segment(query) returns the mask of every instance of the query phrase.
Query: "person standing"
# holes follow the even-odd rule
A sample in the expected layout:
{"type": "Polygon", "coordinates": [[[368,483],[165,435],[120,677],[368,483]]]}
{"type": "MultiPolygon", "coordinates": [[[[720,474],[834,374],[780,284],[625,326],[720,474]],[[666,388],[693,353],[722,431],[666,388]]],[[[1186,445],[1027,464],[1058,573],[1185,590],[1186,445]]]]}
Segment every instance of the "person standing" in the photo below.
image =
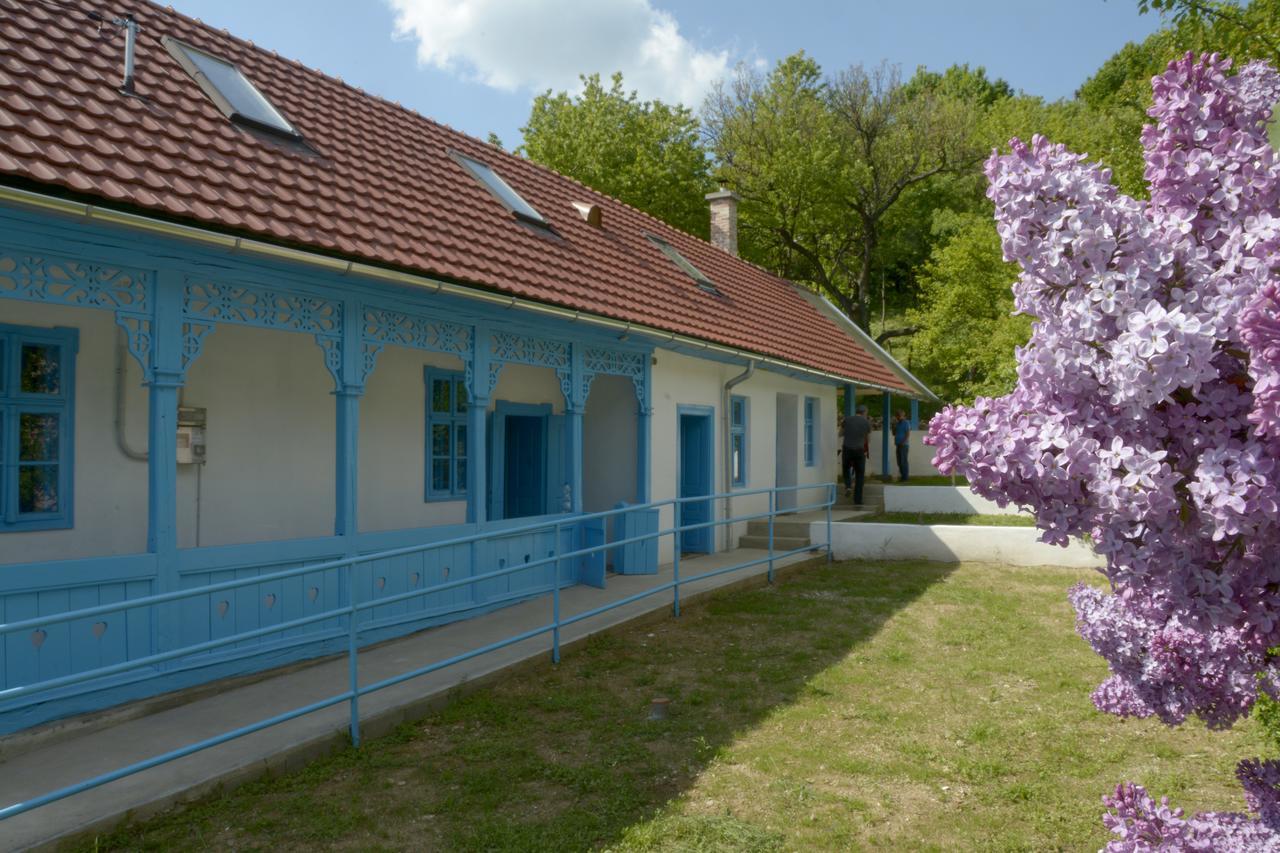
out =
{"type": "Polygon", "coordinates": [[[911,424],[904,411],[898,410],[896,414],[896,418],[893,426],[897,463],[900,475],[900,482],[906,482],[909,476],[909,439],[911,424]]]}
{"type": "Polygon", "coordinates": [[[855,414],[845,417],[841,425],[842,445],[841,455],[846,498],[851,495],[855,504],[861,505],[863,501],[867,452],[867,444],[872,430],[870,421],[867,416],[867,406],[857,406],[855,414]]]}

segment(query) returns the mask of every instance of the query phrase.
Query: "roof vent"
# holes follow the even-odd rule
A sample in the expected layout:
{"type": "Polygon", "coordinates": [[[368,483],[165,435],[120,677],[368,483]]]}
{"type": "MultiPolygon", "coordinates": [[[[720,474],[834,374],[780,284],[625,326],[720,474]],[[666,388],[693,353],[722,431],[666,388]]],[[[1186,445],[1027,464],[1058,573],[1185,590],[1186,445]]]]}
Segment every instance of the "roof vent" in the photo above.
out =
{"type": "Polygon", "coordinates": [[[126,14],[121,17],[108,19],[102,13],[95,11],[90,11],[86,17],[99,23],[99,33],[104,26],[109,24],[123,29],[125,33],[125,41],[121,93],[128,95],[135,95],[134,74],[136,44],[139,28],[132,14],[126,14]]]}
{"type": "Polygon", "coordinates": [[[588,224],[596,228],[601,228],[603,223],[603,212],[599,205],[582,202],[572,202],[574,207],[588,224]]]}

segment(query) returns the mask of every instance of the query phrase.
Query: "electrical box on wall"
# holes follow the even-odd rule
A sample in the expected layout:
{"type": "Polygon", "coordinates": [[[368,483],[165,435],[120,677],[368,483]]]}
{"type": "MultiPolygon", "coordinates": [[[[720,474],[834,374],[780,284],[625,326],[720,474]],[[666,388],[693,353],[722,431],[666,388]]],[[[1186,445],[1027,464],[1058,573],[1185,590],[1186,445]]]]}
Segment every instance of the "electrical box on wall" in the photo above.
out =
{"type": "Polygon", "coordinates": [[[178,412],[177,445],[177,464],[201,464],[205,463],[206,445],[206,409],[195,407],[179,407],[178,412]]]}

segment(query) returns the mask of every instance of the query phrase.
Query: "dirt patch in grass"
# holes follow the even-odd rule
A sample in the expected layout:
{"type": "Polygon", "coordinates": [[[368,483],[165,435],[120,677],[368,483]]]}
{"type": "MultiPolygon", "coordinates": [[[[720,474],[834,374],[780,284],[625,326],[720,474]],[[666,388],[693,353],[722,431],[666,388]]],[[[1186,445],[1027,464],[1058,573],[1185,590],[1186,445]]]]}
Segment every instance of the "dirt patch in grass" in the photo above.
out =
{"type": "Polygon", "coordinates": [[[1086,572],[981,565],[845,564],[821,567],[775,587],[731,593],[686,610],[682,618],[598,637],[563,660],[470,695],[365,746],[79,845],[81,849],[405,850],[622,850],[1097,849],[1105,840],[1098,797],[1121,779],[1137,780],[1191,808],[1239,809],[1241,797],[1230,773],[1237,758],[1262,751],[1261,737],[1252,725],[1214,736],[1193,725],[1172,732],[1154,723],[1118,721],[1093,711],[1087,696],[1106,668],[1074,634],[1064,591],[1086,572]],[[651,723],[646,713],[655,695],[672,699],[670,719],[651,723]]]}

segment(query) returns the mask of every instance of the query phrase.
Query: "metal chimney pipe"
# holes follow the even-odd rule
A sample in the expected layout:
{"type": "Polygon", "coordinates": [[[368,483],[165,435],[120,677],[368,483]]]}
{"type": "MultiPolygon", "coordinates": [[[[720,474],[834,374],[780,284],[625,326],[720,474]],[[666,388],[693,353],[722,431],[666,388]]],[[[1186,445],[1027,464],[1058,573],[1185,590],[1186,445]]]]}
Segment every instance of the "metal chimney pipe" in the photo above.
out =
{"type": "Polygon", "coordinates": [[[122,89],[124,93],[130,95],[134,94],[134,75],[135,53],[138,26],[132,14],[126,14],[118,22],[125,31],[125,43],[124,66],[122,89]]]}

